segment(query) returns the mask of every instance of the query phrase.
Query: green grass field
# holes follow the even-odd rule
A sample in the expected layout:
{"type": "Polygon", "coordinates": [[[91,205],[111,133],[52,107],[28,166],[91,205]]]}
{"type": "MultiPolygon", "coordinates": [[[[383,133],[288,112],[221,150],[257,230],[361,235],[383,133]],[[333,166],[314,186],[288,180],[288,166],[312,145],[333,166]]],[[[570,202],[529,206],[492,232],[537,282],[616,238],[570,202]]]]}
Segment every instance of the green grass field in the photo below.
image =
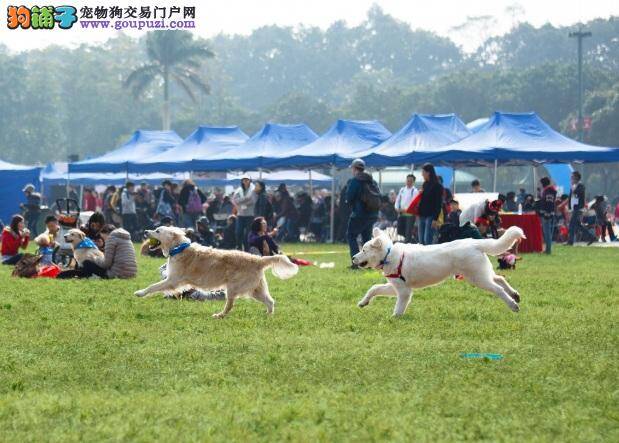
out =
{"type": "Polygon", "coordinates": [[[0,270],[0,441],[27,441],[427,441],[472,440],[509,441],[619,441],[619,316],[618,249],[557,247],[554,256],[525,255],[517,270],[506,274],[523,298],[520,314],[511,313],[500,300],[463,282],[453,281],[417,292],[404,318],[390,319],[394,298],[378,298],[363,311],[355,306],[369,285],[382,280],[377,271],[346,271],[347,257],[342,246],[319,245],[309,246],[287,245],[287,252],[337,250],[339,254],[303,256],[312,259],[336,262],[336,269],[303,268],[293,280],[279,281],[268,272],[271,291],[277,303],[275,317],[267,318],[262,305],[250,300],[239,300],[230,316],[221,321],[210,318],[224,302],[176,302],[160,298],[138,299],[131,293],[158,278],[159,259],[141,258],[139,278],[133,281],[80,281],[22,280],[11,278],[7,266],[0,270]],[[470,360],[460,357],[463,352],[503,353],[501,361],[470,360]]]}

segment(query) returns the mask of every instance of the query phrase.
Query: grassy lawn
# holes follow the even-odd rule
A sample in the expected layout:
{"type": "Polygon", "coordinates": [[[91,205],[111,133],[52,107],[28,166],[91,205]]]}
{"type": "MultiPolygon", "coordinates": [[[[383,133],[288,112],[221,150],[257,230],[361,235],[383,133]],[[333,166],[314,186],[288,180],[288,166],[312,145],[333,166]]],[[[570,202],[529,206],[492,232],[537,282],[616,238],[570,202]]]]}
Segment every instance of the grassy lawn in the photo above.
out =
{"type": "Polygon", "coordinates": [[[267,319],[261,304],[241,299],[226,320],[210,319],[224,302],[176,302],[160,298],[138,299],[131,293],[158,278],[159,259],[141,258],[139,278],[133,281],[85,281],[21,280],[10,278],[10,268],[0,268],[0,437],[2,441],[340,441],[430,441],[463,440],[519,441],[619,441],[619,288],[619,249],[557,247],[554,256],[526,255],[516,270],[505,274],[523,297],[520,314],[512,314],[499,299],[457,280],[417,292],[405,317],[390,319],[394,299],[378,298],[362,311],[355,305],[369,286],[382,280],[377,271],[348,271],[344,247],[325,245],[288,245],[287,252],[338,250],[338,255],[303,255],[311,259],[336,262],[335,269],[303,268],[296,278],[281,282],[268,273],[271,292],[276,301],[276,316],[267,319]],[[462,352],[503,353],[500,361],[463,359],[462,352]]]}

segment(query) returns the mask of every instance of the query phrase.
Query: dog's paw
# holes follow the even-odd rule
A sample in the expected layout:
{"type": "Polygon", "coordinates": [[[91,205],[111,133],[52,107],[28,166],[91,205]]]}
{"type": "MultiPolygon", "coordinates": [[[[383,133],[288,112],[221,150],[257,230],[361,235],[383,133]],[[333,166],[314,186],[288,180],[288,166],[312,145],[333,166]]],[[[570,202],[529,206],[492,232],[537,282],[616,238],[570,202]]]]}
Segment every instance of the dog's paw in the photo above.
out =
{"type": "Polygon", "coordinates": [[[224,313],[220,312],[218,313],[216,313],[212,315],[212,318],[219,319],[223,319],[225,315],[224,313]]]}
{"type": "Polygon", "coordinates": [[[521,299],[520,294],[517,292],[515,292],[511,295],[515,302],[520,303],[521,299]]]}
{"type": "Polygon", "coordinates": [[[134,292],[134,295],[138,297],[144,297],[146,295],[146,291],[144,290],[139,290],[134,292]]]}
{"type": "Polygon", "coordinates": [[[514,302],[513,304],[510,304],[510,309],[514,312],[519,312],[520,308],[518,304],[519,303],[514,302]]]}
{"type": "Polygon", "coordinates": [[[369,305],[369,301],[365,301],[364,298],[357,303],[357,305],[359,308],[363,308],[369,305]]]}

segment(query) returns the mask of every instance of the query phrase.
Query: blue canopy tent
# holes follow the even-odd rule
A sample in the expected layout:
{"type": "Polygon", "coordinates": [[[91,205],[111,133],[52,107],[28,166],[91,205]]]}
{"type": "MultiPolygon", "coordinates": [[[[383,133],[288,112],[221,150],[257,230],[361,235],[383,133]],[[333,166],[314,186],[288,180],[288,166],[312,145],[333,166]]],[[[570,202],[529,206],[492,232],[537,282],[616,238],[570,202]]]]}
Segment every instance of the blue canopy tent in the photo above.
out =
{"type": "Polygon", "coordinates": [[[460,119],[454,114],[433,115],[425,114],[414,114],[408,122],[398,131],[385,141],[359,154],[365,160],[367,165],[376,167],[393,166],[416,163],[410,160],[415,151],[428,149],[447,145],[468,137],[471,133],[460,119]]]}
{"type": "Polygon", "coordinates": [[[298,186],[307,185],[311,181],[314,185],[321,186],[330,186],[332,181],[332,177],[313,171],[287,170],[278,170],[280,171],[269,172],[251,171],[243,173],[227,173],[225,178],[209,178],[203,179],[199,178],[195,181],[204,186],[224,186],[229,185],[238,186],[243,175],[248,175],[254,180],[261,180],[267,185],[273,186],[282,183],[289,185],[294,185],[298,186]]]}
{"type": "Polygon", "coordinates": [[[456,165],[487,165],[494,164],[493,190],[496,191],[496,172],[498,164],[511,164],[587,162],[612,162],[619,161],[619,149],[587,145],[568,138],[554,130],[534,112],[522,113],[513,113],[495,112],[475,133],[455,143],[430,150],[415,152],[412,156],[413,163],[428,162],[456,165]]]}
{"type": "Polygon", "coordinates": [[[41,171],[40,178],[42,184],[44,188],[50,185],[65,185],[70,181],[71,184],[79,186],[110,185],[123,185],[128,179],[136,183],[145,182],[152,185],[157,185],[166,179],[176,181],[181,181],[189,177],[189,174],[177,173],[160,173],[162,172],[142,174],[130,173],[127,177],[127,173],[77,173],[68,175],[68,164],[63,162],[57,162],[55,163],[50,163],[41,171]]]}
{"type": "Polygon", "coordinates": [[[477,133],[481,127],[482,127],[488,122],[489,118],[486,117],[482,117],[472,121],[466,124],[466,127],[473,133],[477,133]]]}
{"type": "Polygon", "coordinates": [[[383,125],[376,121],[357,121],[340,119],[335,122],[327,132],[311,143],[289,152],[283,153],[277,159],[270,159],[267,163],[267,167],[272,169],[284,167],[330,167],[335,166],[340,167],[349,165],[351,160],[357,157],[358,153],[387,139],[392,134],[383,125]]]}
{"type": "Polygon", "coordinates": [[[6,224],[10,223],[10,218],[15,214],[20,212],[20,203],[25,203],[26,199],[22,189],[28,184],[33,184],[38,190],[39,186],[40,167],[26,166],[13,164],[0,160],[0,188],[3,192],[0,192],[0,219],[6,224]]]}
{"type": "Polygon", "coordinates": [[[155,156],[138,159],[129,163],[129,171],[142,173],[149,172],[183,172],[196,170],[197,166],[193,164],[211,156],[216,155],[240,145],[247,141],[249,137],[236,126],[223,127],[200,126],[187,137],[182,143],[155,156]]]}
{"type": "Polygon", "coordinates": [[[136,130],[128,142],[118,148],[101,156],[69,164],[69,173],[88,172],[128,173],[129,162],[152,157],[161,153],[181,143],[182,139],[173,131],[162,131],[136,130]]]}
{"type": "MultiPolygon", "coordinates": [[[[283,152],[276,158],[272,158],[265,162],[265,166],[270,169],[289,167],[331,167],[334,175],[336,166],[348,166],[352,158],[356,158],[356,153],[387,139],[391,134],[383,125],[376,121],[357,121],[340,119],[336,121],[326,133],[312,142],[292,151],[283,152]]],[[[335,200],[333,197],[331,204],[330,236],[331,242],[334,237],[334,208],[335,200]]],[[[332,194],[335,195],[335,182],[332,181],[332,194]]]]}
{"type": "Polygon", "coordinates": [[[265,167],[265,162],[269,159],[313,142],[318,137],[306,124],[285,124],[267,123],[255,134],[244,143],[221,152],[198,159],[194,159],[192,166],[194,171],[216,171],[261,169],[265,167]]]}
{"type": "Polygon", "coordinates": [[[429,161],[437,163],[470,163],[474,164],[495,162],[502,163],[519,164],[533,162],[539,163],[552,162],[612,162],[619,161],[619,149],[587,145],[568,138],[555,131],[534,112],[524,113],[511,113],[495,112],[491,118],[475,133],[458,142],[429,150],[415,152],[411,157],[414,163],[429,161]]]}

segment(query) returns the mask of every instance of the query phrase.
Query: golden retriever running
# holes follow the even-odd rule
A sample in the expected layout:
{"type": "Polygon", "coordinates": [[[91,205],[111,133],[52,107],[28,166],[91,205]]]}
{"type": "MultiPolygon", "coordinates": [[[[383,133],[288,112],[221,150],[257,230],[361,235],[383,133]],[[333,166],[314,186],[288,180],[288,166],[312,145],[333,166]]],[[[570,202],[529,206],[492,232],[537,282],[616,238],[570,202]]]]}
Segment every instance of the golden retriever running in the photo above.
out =
{"type": "Polygon", "coordinates": [[[146,236],[151,239],[156,246],[160,246],[164,256],[168,258],[168,278],[136,292],[136,296],[142,297],[157,292],[176,291],[191,287],[206,290],[226,288],[226,304],[222,311],[213,315],[214,318],[223,318],[232,308],[236,298],[247,295],[265,304],[268,314],[274,313],[274,301],[269,292],[264,272],[269,267],[275,276],[282,279],[292,278],[298,271],[298,267],[283,255],[261,257],[238,251],[221,250],[190,243],[183,230],[175,227],[160,227],[153,231],[146,231],[146,236]]]}

